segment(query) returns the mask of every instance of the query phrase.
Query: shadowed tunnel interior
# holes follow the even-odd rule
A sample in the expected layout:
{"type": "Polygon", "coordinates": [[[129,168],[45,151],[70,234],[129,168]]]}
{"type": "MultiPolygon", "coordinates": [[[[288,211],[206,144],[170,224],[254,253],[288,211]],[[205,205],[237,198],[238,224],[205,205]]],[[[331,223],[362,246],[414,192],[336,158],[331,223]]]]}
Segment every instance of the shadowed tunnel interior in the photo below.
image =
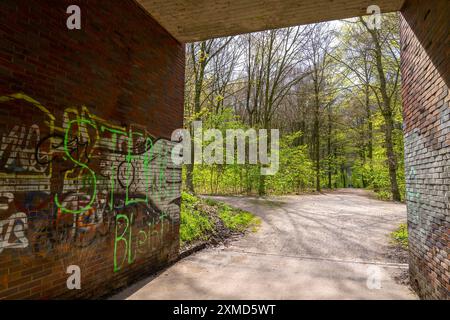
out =
{"type": "MultiPolygon", "coordinates": [[[[51,1],[1,0],[0,5],[0,299],[98,298],[124,287],[147,274],[160,270],[177,259],[179,254],[180,198],[182,187],[181,167],[172,161],[171,154],[174,142],[169,139],[174,130],[183,127],[185,83],[185,43],[209,38],[365,15],[373,0],[296,0],[278,1],[222,0],[218,1],[150,0],[99,1],[77,0],[51,1]],[[67,268],[78,264],[83,270],[83,291],[67,290],[67,268]],[[82,30],[67,30],[67,10],[71,4],[82,8],[82,30]]],[[[411,275],[412,282],[421,298],[449,299],[448,249],[450,197],[450,130],[448,42],[449,38],[449,1],[378,0],[382,12],[401,11],[401,60],[405,150],[406,195],[411,275]]],[[[364,242],[357,243],[353,228],[365,227],[377,234],[380,226],[396,221],[362,212],[359,218],[346,219],[354,213],[350,207],[343,216],[330,205],[326,208],[336,216],[328,221],[326,212],[311,214],[312,208],[292,207],[284,202],[266,202],[284,218],[280,226],[275,216],[268,220],[268,225],[275,230],[287,230],[290,236],[278,231],[266,239],[278,250],[272,254],[283,254],[291,242],[297,244],[288,260],[291,272],[298,264],[295,256],[333,257],[334,252],[353,247],[362,259],[376,259],[379,249],[369,249],[364,242]],[[317,227],[325,231],[325,238],[315,244],[311,235],[317,235],[317,227]],[[344,228],[348,237],[332,242],[338,228],[344,228]],[[301,234],[298,222],[311,227],[311,234],[301,234]]],[[[350,270],[361,270],[359,263],[343,261],[338,268],[350,278],[350,270]]],[[[248,254],[263,272],[268,256],[248,254]]],[[[229,252],[228,256],[213,255],[215,259],[244,259],[238,252],[229,252]]],[[[267,250],[265,243],[254,243],[254,247],[261,251],[267,250]]],[[[349,292],[356,294],[360,288],[342,285],[349,292]]],[[[219,262],[212,260],[203,262],[212,268],[219,262]]],[[[192,285],[188,277],[179,287],[192,285]]],[[[321,264],[316,261],[309,264],[310,270],[321,264]]],[[[279,277],[286,279],[288,272],[281,271],[279,277]]],[[[275,285],[266,290],[283,290],[275,285]]],[[[358,207],[360,201],[355,197],[353,204],[358,207]]]]}

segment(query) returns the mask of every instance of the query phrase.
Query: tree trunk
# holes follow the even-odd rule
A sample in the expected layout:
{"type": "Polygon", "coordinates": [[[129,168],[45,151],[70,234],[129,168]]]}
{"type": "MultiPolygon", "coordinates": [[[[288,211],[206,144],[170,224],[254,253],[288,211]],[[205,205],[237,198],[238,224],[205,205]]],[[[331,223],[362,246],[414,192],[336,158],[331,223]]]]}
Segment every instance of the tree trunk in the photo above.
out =
{"type": "Polygon", "coordinates": [[[328,189],[332,189],[332,168],[331,164],[332,154],[331,142],[332,126],[332,119],[331,108],[332,107],[328,106],[328,126],[327,145],[328,167],[328,189]]]}
{"type": "Polygon", "coordinates": [[[316,172],[316,191],[320,192],[321,190],[320,175],[320,134],[319,117],[320,107],[318,97],[318,92],[316,92],[316,99],[314,117],[314,127],[313,131],[314,149],[315,170],[316,172]]]}
{"type": "Polygon", "coordinates": [[[265,185],[265,176],[261,174],[260,174],[259,178],[259,182],[258,191],[259,196],[262,196],[266,194],[265,185]]]}
{"type": "MultiPolygon", "coordinates": [[[[386,147],[386,154],[388,161],[391,190],[392,196],[394,201],[401,201],[401,198],[398,186],[397,175],[397,162],[394,149],[392,133],[393,133],[393,118],[391,102],[391,98],[388,93],[386,76],[384,71],[382,57],[382,50],[379,37],[377,31],[371,29],[364,23],[374,42],[375,46],[376,70],[377,68],[380,84],[380,90],[382,98],[381,106],[382,112],[385,122],[384,130],[386,147]]],[[[363,21],[361,17],[359,21],[363,21]]]]}
{"type": "MultiPolygon", "coordinates": [[[[205,69],[207,64],[206,42],[204,40],[201,44],[201,50],[199,60],[199,68],[196,72],[195,79],[195,85],[194,108],[194,113],[197,114],[201,111],[201,96],[203,85],[205,73],[205,69]]],[[[191,143],[191,164],[186,165],[186,186],[189,192],[195,193],[193,181],[194,159],[194,145],[195,144],[191,143]]],[[[191,137],[195,136],[194,135],[193,128],[191,128],[191,137]]],[[[194,56],[193,61],[195,65],[196,61],[194,56]]],[[[198,120],[196,115],[194,121],[198,120]]]]}
{"type": "Polygon", "coordinates": [[[194,193],[193,176],[193,164],[187,164],[186,167],[186,187],[189,192],[194,193]]]}
{"type": "Polygon", "coordinates": [[[396,156],[394,151],[392,134],[393,130],[393,124],[391,115],[385,115],[384,117],[386,122],[385,127],[385,136],[386,150],[386,154],[388,161],[389,172],[391,187],[392,196],[394,201],[401,201],[401,198],[398,186],[397,175],[397,161],[396,156]]]}

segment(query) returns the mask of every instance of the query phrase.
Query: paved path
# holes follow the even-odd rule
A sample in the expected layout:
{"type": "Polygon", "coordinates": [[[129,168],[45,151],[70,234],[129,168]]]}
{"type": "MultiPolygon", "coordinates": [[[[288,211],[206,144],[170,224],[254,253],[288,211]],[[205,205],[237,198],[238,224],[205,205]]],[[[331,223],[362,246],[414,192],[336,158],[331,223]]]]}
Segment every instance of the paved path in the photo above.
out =
{"type": "Polygon", "coordinates": [[[250,211],[262,218],[260,231],[248,235],[226,247],[207,249],[185,258],[155,277],[144,280],[112,298],[115,299],[321,299],[416,299],[415,295],[405,286],[397,284],[392,278],[408,266],[389,261],[384,255],[389,241],[388,234],[401,223],[406,221],[406,207],[401,204],[373,200],[366,192],[358,190],[342,190],[326,194],[277,197],[263,199],[243,197],[214,197],[235,206],[250,211]]]}

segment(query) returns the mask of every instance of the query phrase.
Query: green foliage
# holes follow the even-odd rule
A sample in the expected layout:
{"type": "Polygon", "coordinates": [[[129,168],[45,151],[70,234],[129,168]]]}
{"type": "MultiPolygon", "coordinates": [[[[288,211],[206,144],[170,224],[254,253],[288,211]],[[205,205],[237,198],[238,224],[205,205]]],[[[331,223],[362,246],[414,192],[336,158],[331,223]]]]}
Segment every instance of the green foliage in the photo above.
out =
{"type": "Polygon", "coordinates": [[[225,227],[233,231],[244,231],[251,227],[253,232],[260,223],[260,219],[250,213],[241,210],[235,209],[227,205],[211,199],[204,200],[185,192],[182,192],[181,212],[180,235],[180,241],[181,245],[195,241],[202,240],[207,240],[212,233],[216,232],[216,227],[214,223],[215,218],[214,214],[223,221],[225,227]],[[210,207],[206,207],[210,212],[205,212],[205,205],[210,207]]]}
{"type": "MultiPolygon", "coordinates": [[[[366,162],[356,161],[353,166],[353,175],[355,179],[360,181],[364,178],[367,183],[367,187],[375,191],[379,199],[384,200],[391,200],[392,198],[391,187],[386,152],[384,146],[384,135],[381,129],[384,124],[383,116],[378,112],[373,115],[374,123],[373,158],[371,162],[367,157],[365,153],[366,162]]],[[[401,129],[396,129],[393,134],[394,148],[396,155],[398,167],[397,170],[397,178],[402,199],[404,200],[406,191],[404,169],[403,133],[401,129]]],[[[396,118],[396,123],[400,126],[402,119],[401,115],[396,118]]]]}
{"type": "Polygon", "coordinates": [[[391,191],[387,190],[377,190],[376,193],[378,199],[381,200],[385,200],[387,201],[392,199],[392,195],[391,191]]]}
{"type": "MultiPolygon", "coordinates": [[[[260,176],[257,174],[258,166],[231,164],[224,165],[218,164],[209,165],[204,164],[200,165],[194,165],[194,182],[196,193],[202,193],[215,194],[219,193],[224,194],[234,194],[243,193],[249,189],[253,189],[255,183],[260,176]]],[[[210,112],[204,113],[202,118],[203,124],[203,130],[214,129],[219,130],[224,138],[223,142],[225,147],[226,129],[241,129],[245,131],[250,128],[241,122],[238,116],[234,115],[234,109],[225,107],[216,113],[210,112]]],[[[209,145],[212,141],[203,141],[204,146],[209,145]]]]}
{"type": "Polygon", "coordinates": [[[261,223],[261,220],[250,213],[245,211],[234,209],[227,205],[221,205],[219,208],[219,216],[222,221],[227,228],[234,231],[243,231],[251,227],[254,232],[257,226],[261,223]]]}
{"type": "MultiPolygon", "coordinates": [[[[288,90],[289,94],[281,95],[275,106],[269,103],[263,89],[272,79],[264,74],[265,70],[275,70],[277,66],[276,59],[265,59],[266,50],[260,50],[258,43],[264,43],[264,35],[252,35],[257,41],[237,41],[238,45],[224,49],[238,57],[245,57],[246,53],[257,54],[250,71],[255,75],[242,73],[238,64],[211,63],[203,80],[201,91],[193,90],[200,69],[188,63],[186,99],[188,114],[186,125],[195,120],[202,120],[204,130],[217,129],[225,138],[227,129],[240,129],[247,131],[251,125],[256,130],[262,127],[281,129],[279,161],[279,171],[274,175],[261,178],[259,165],[218,164],[193,166],[193,181],[195,192],[201,194],[257,194],[262,180],[267,194],[291,194],[316,189],[316,178],[320,177],[320,188],[367,188],[375,191],[380,199],[392,199],[393,180],[389,173],[389,163],[396,176],[401,200],[405,200],[405,186],[401,100],[400,91],[398,14],[383,15],[383,29],[378,32],[379,42],[358,19],[342,25],[339,32],[333,33],[334,41],[340,45],[328,47],[330,59],[325,59],[319,65],[328,77],[316,96],[314,79],[306,77],[288,90]],[[378,67],[384,70],[386,90],[380,84],[382,76],[378,67]],[[194,108],[195,101],[194,96],[200,92],[200,103],[194,108]],[[248,43],[247,50],[236,53],[243,43],[248,43]],[[375,43],[381,43],[381,51],[378,55],[375,43]],[[273,107],[271,115],[267,113],[269,106],[273,107]],[[269,60],[275,64],[265,68],[269,60]],[[262,78],[256,77],[260,69],[262,78]],[[225,70],[232,76],[227,79],[225,70]],[[392,157],[388,163],[387,153],[392,157]],[[378,66],[379,57],[383,65],[378,66]],[[384,102],[386,94],[390,98],[384,102]]],[[[317,28],[320,47],[327,41],[328,28],[317,28]]],[[[204,42],[198,44],[194,56],[188,55],[190,59],[199,55],[194,62],[200,65],[204,42]]],[[[205,147],[213,141],[204,141],[205,147]]],[[[306,59],[309,53],[304,51],[306,59]]]]}
{"type": "MultiPolygon", "coordinates": [[[[328,171],[331,171],[331,188],[344,188],[348,187],[363,188],[369,188],[375,191],[380,199],[387,200],[392,198],[389,174],[382,127],[385,123],[379,111],[373,114],[373,158],[368,159],[368,149],[363,149],[363,154],[358,156],[359,149],[353,144],[359,139],[352,131],[336,129],[333,135],[336,144],[341,145],[340,153],[332,154],[321,160],[321,182],[322,188],[328,188],[328,171]]],[[[314,189],[315,185],[315,173],[314,164],[310,157],[308,145],[299,145],[298,142],[303,133],[299,131],[281,136],[279,157],[280,163],[279,170],[276,175],[266,177],[266,188],[269,194],[284,194],[297,193],[314,189]]],[[[213,165],[194,165],[194,183],[197,193],[214,194],[256,194],[260,176],[260,169],[259,165],[215,164],[213,165]]],[[[234,114],[232,108],[224,108],[219,114],[204,113],[203,130],[214,128],[220,130],[225,138],[227,129],[241,129],[245,131],[249,128],[234,114]]],[[[397,176],[402,197],[405,198],[405,184],[403,154],[403,134],[400,128],[393,132],[395,150],[398,163],[397,176]]],[[[401,116],[396,117],[396,123],[401,123],[401,116]]],[[[207,141],[205,145],[211,143],[207,141]]]]}
{"type": "Polygon", "coordinates": [[[407,249],[408,247],[408,231],[407,224],[401,224],[395,231],[391,233],[391,237],[394,243],[401,245],[403,248],[407,249]]]}
{"type": "Polygon", "coordinates": [[[220,206],[221,203],[220,202],[210,198],[208,198],[204,199],[204,200],[207,205],[213,206],[217,206],[216,207],[220,206]]]}
{"type": "Polygon", "coordinates": [[[184,192],[182,192],[181,212],[180,235],[180,240],[182,244],[186,242],[191,242],[197,240],[206,239],[208,232],[213,229],[213,225],[208,216],[202,212],[196,209],[196,205],[198,204],[200,200],[194,196],[184,192]]]}
{"type": "Polygon", "coordinates": [[[314,171],[312,162],[309,158],[307,152],[307,146],[303,145],[303,146],[296,145],[296,141],[301,137],[302,132],[294,132],[296,133],[285,135],[280,142],[280,167],[278,172],[273,176],[269,176],[267,180],[267,189],[274,194],[284,194],[304,191],[305,190],[314,187],[314,171]]]}
{"type": "MultiPolygon", "coordinates": [[[[273,176],[268,176],[266,180],[267,189],[270,193],[277,194],[283,194],[300,192],[314,187],[314,172],[312,162],[308,156],[307,145],[300,146],[296,143],[302,134],[301,132],[296,132],[282,137],[280,143],[280,170],[273,176]]],[[[221,165],[216,164],[212,165],[194,165],[194,184],[197,193],[220,194],[253,194],[257,192],[260,176],[260,166],[247,164],[227,164],[221,165]]],[[[227,129],[241,129],[245,131],[250,128],[238,119],[231,108],[225,108],[218,114],[208,114],[203,123],[203,131],[212,128],[220,130],[225,138],[227,129]]],[[[209,145],[209,141],[204,143],[209,145]]]]}
{"type": "Polygon", "coordinates": [[[199,198],[186,192],[182,192],[181,196],[182,198],[182,204],[183,204],[187,207],[192,207],[199,203],[199,198]]]}

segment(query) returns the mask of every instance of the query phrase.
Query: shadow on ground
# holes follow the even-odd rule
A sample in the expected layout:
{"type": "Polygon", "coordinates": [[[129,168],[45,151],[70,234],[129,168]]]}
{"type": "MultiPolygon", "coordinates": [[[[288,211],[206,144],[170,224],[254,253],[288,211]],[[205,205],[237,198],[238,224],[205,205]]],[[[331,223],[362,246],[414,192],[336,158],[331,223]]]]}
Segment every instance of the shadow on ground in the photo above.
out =
{"type": "Polygon", "coordinates": [[[406,207],[402,204],[376,200],[363,190],[340,190],[335,192],[310,195],[258,198],[240,197],[212,197],[215,199],[254,213],[262,219],[261,229],[256,233],[249,234],[227,246],[206,249],[180,261],[158,275],[142,281],[117,295],[112,299],[338,299],[416,299],[408,287],[393,280],[408,267],[387,257],[386,252],[389,246],[389,234],[401,223],[406,221],[406,207]]]}

